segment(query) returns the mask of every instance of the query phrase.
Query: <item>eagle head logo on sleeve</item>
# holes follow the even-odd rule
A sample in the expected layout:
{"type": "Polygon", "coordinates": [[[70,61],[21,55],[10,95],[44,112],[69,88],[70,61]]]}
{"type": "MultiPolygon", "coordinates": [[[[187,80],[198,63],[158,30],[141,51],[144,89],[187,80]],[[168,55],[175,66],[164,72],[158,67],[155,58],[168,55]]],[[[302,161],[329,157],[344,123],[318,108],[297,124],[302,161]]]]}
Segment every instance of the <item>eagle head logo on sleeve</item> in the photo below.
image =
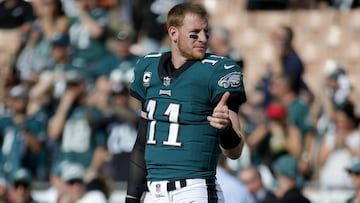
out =
{"type": "Polygon", "coordinates": [[[240,72],[231,72],[223,77],[218,81],[218,85],[221,87],[226,88],[233,87],[237,87],[241,85],[242,73],[240,72]]]}

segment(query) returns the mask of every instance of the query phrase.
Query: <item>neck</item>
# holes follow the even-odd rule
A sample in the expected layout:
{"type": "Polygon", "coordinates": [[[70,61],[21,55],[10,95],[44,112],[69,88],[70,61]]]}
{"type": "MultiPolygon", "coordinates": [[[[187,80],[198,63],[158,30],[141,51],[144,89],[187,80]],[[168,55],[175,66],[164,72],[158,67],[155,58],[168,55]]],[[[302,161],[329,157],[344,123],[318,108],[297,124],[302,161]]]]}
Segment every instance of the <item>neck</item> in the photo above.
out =
{"type": "Polygon", "coordinates": [[[22,113],[17,112],[17,114],[16,112],[13,116],[13,120],[16,124],[20,124],[23,123],[24,119],[25,119],[25,115],[22,113]]]}
{"type": "Polygon", "coordinates": [[[171,62],[173,63],[175,69],[179,69],[184,63],[185,65],[186,59],[184,56],[182,56],[177,46],[172,46],[171,62]]]}

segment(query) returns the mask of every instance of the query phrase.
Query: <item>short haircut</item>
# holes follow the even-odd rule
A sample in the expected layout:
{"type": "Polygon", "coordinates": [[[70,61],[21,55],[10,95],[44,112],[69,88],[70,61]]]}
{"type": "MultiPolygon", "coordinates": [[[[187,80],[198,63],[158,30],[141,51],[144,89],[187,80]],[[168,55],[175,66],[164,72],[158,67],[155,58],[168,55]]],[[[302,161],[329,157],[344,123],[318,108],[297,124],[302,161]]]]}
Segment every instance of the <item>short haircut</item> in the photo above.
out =
{"type": "Polygon", "coordinates": [[[174,27],[178,27],[182,25],[186,14],[190,13],[198,15],[204,18],[208,18],[208,14],[206,10],[202,5],[198,4],[186,3],[181,3],[183,4],[178,4],[173,7],[173,9],[172,7],[168,13],[167,20],[167,27],[174,26],[174,27]]]}

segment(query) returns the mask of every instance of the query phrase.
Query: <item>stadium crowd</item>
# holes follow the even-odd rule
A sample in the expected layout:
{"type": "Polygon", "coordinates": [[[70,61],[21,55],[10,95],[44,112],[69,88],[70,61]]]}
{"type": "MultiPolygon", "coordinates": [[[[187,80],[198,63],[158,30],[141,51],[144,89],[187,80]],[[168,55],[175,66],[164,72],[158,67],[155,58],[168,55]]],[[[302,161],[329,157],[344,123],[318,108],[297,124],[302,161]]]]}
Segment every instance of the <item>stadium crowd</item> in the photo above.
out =
{"type": "MultiPolygon", "coordinates": [[[[169,50],[164,22],[168,9],[183,0],[155,0],[151,1],[129,0],[0,0],[0,202],[91,202],[107,202],[112,193],[108,182],[127,181],[129,155],[136,138],[139,106],[129,95],[129,87],[132,77],[132,71],[138,59],[149,52],[169,50]],[[45,191],[31,195],[31,181],[47,181],[51,187],[45,191]]],[[[327,64],[326,73],[318,78],[319,91],[309,86],[303,76],[306,68],[293,43],[296,33],[290,25],[278,25],[271,34],[274,61],[257,82],[247,92],[248,101],[239,110],[246,143],[242,157],[237,161],[219,160],[218,177],[220,183],[231,190],[238,189],[242,193],[230,192],[226,194],[227,202],[277,202],[273,199],[280,199],[284,202],[295,202],[290,199],[295,198],[301,202],[308,202],[301,192],[311,184],[316,183],[323,190],[355,188],[357,192],[351,203],[360,201],[359,182],[360,167],[356,161],[360,156],[360,142],[359,119],[353,86],[344,68],[335,62],[327,64]],[[235,179],[234,188],[227,185],[235,179]]],[[[274,0],[270,6],[259,0],[249,0],[247,10],[314,9],[326,4],[333,9],[352,9],[358,6],[359,1],[322,1],[274,0]]],[[[225,26],[213,25],[209,42],[209,52],[233,59],[247,71],[247,59],[231,41],[235,38],[225,26]]],[[[204,3],[208,1],[192,1],[204,3]]]]}

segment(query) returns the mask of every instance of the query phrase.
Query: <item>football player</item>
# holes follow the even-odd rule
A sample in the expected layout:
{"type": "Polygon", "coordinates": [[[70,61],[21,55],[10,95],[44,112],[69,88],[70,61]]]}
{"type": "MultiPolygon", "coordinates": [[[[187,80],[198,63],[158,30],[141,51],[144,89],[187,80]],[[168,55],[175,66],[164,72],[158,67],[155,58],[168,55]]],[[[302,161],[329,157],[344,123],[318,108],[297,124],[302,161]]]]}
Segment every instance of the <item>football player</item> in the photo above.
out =
{"type": "Polygon", "coordinates": [[[133,150],[126,202],[139,202],[142,192],[146,190],[144,202],[225,202],[221,190],[215,179],[217,160],[221,152],[230,158],[235,159],[241,155],[244,140],[240,132],[240,126],[237,112],[240,105],[246,101],[245,89],[243,85],[242,69],[233,61],[227,58],[206,53],[209,34],[207,11],[200,5],[188,3],[183,3],[175,6],[169,11],[167,20],[168,32],[171,43],[171,52],[149,54],[140,59],[135,68],[134,75],[134,80],[131,85],[131,95],[142,102],[142,119],[140,124],[138,137],[133,150]],[[145,183],[145,187],[140,186],[145,183]]]}

